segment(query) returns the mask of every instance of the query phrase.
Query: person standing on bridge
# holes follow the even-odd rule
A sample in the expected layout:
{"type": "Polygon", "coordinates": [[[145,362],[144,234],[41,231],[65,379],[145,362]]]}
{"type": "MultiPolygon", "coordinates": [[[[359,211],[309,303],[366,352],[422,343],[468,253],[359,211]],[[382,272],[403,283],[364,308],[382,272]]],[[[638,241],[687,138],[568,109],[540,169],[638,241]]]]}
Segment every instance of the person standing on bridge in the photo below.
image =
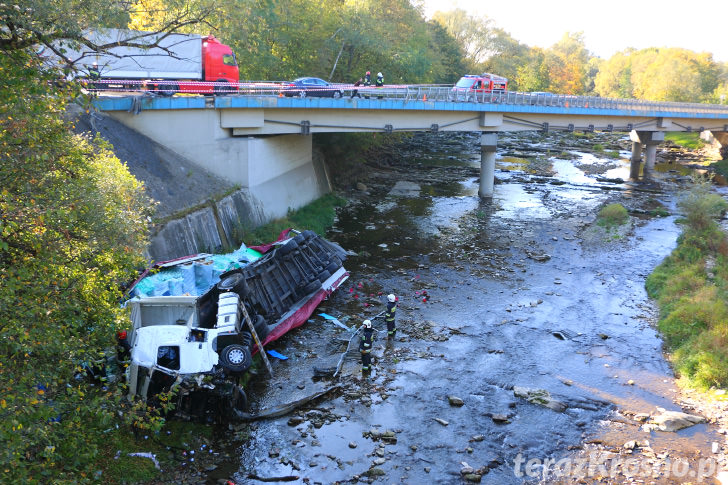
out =
{"type": "Polygon", "coordinates": [[[387,331],[388,339],[394,339],[396,332],[395,314],[397,309],[396,296],[393,294],[389,294],[387,297],[388,302],[384,317],[387,327],[387,331]]]}
{"type": "MultiPolygon", "coordinates": [[[[375,82],[376,87],[378,88],[382,88],[384,85],[383,74],[380,72],[378,72],[376,81],[375,82]]],[[[382,99],[383,96],[379,94],[378,99],[382,99]]]]}
{"type": "MultiPolygon", "coordinates": [[[[364,87],[369,88],[371,85],[371,75],[370,71],[366,71],[366,73],[364,79],[364,84],[363,82],[364,87]]],[[[369,97],[366,93],[369,90],[365,90],[365,99],[369,99],[369,97]]]]}
{"type": "Polygon", "coordinates": [[[373,330],[371,321],[367,319],[363,321],[362,332],[359,347],[362,358],[362,373],[368,373],[371,369],[371,353],[373,341],[373,330]]]}
{"type": "MultiPolygon", "coordinates": [[[[356,96],[360,98],[361,98],[361,96],[358,92],[358,89],[354,89],[352,92],[351,99],[352,99],[356,96]]],[[[361,86],[363,81],[362,82],[362,78],[358,78],[360,79],[354,83],[353,86],[356,87],[361,86]]]]}

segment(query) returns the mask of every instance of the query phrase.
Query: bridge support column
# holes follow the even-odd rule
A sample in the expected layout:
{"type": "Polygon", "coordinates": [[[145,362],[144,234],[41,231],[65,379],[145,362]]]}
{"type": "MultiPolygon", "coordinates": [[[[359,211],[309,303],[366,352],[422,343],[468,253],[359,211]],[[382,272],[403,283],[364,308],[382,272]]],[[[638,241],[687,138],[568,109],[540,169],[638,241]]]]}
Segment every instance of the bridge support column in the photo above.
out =
{"type": "MultiPolygon", "coordinates": [[[[630,138],[633,143],[633,156],[634,158],[634,143],[645,144],[645,164],[643,170],[643,178],[648,179],[652,177],[656,159],[656,148],[664,139],[664,132],[658,131],[637,131],[633,130],[630,134],[630,138]]],[[[630,174],[631,178],[634,167],[634,159],[633,159],[630,174]]]]}
{"type": "Polygon", "coordinates": [[[640,166],[642,151],[642,146],[640,142],[632,141],[632,155],[630,161],[630,179],[635,180],[639,179],[640,166]]]}
{"type": "Polygon", "coordinates": [[[497,143],[497,133],[493,132],[483,132],[481,135],[481,169],[480,174],[479,197],[488,199],[492,198],[494,190],[494,180],[495,162],[497,143]]]}

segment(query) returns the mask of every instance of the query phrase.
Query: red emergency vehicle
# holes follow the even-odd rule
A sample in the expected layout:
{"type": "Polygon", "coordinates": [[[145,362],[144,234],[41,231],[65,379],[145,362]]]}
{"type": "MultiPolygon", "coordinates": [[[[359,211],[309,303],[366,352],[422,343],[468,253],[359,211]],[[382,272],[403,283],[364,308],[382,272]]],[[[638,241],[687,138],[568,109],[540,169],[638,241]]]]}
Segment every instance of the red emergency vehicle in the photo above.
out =
{"type": "Polygon", "coordinates": [[[484,73],[479,75],[466,75],[460,78],[452,90],[457,95],[466,97],[471,94],[477,95],[482,93],[505,92],[507,89],[507,78],[488,73],[484,73]]]}

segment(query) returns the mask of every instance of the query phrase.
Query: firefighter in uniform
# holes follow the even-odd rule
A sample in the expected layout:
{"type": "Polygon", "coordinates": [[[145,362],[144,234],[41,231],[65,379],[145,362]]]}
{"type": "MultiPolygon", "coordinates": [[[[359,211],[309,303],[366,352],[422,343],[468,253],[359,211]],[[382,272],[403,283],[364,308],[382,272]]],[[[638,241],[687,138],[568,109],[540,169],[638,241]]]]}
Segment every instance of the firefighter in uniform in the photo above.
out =
{"type": "MultiPolygon", "coordinates": [[[[377,75],[377,78],[375,82],[375,86],[378,88],[382,88],[384,85],[383,75],[380,71],[377,75]]],[[[383,97],[384,96],[380,95],[379,94],[378,99],[382,99],[383,97]]]]}
{"type": "Polygon", "coordinates": [[[363,329],[359,346],[362,358],[362,373],[368,373],[371,369],[371,354],[373,339],[373,330],[371,321],[367,319],[363,323],[363,329]]]}
{"type": "Polygon", "coordinates": [[[395,315],[397,307],[396,300],[396,296],[393,294],[389,294],[387,297],[388,302],[386,311],[384,317],[385,321],[387,325],[387,331],[388,339],[394,339],[396,332],[395,315]]]}
{"type": "MultiPolygon", "coordinates": [[[[371,85],[371,75],[370,71],[367,71],[365,75],[363,85],[366,87],[370,87],[371,85]]],[[[369,96],[365,94],[365,98],[369,100],[369,96]]],[[[365,90],[365,93],[368,93],[368,90],[365,90]]]]}

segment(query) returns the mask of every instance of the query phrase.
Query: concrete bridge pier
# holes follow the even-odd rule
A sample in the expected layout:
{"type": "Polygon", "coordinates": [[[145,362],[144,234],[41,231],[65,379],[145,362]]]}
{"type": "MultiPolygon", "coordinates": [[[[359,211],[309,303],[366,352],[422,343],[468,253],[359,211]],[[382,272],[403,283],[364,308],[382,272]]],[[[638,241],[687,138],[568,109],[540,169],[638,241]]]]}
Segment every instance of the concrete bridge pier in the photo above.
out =
{"type": "MultiPolygon", "coordinates": [[[[712,131],[712,135],[715,140],[720,144],[720,154],[723,159],[728,158],[728,131],[712,131]]],[[[728,125],[726,125],[726,129],[728,130],[728,125]]]]}
{"type": "Polygon", "coordinates": [[[630,161],[630,179],[635,180],[639,180],[640,166],[642,154],[642,146],[640,142],[632,141],[632,155],[630,161]]]}
{"type": "Polygon", "coordinates": [[[493,197],[494,187],[494,180],[495,162],[497,143],[497,132],[481,132],[481,167],[480,176],[479,195],[481,198],[490,199],[493,197]]]}
{"type": "MultiPolygon", "coordinates": [[[[635,144],[645,144],[645,149],[644,153],[645,163],[643,170],[643,178],[647,179],[651,178],[653,173],[656,159],[656,153],[657,145],[664,141],[664,132],[658,131],[637,131],[633,130],[630,134],[630,138],[633,143],[633,158],[630,173],[630,177],[632,178],[635,162],[634,163],[635,144]]],[[[636,167],[639,167],[638,162],[636,167]]]]}

